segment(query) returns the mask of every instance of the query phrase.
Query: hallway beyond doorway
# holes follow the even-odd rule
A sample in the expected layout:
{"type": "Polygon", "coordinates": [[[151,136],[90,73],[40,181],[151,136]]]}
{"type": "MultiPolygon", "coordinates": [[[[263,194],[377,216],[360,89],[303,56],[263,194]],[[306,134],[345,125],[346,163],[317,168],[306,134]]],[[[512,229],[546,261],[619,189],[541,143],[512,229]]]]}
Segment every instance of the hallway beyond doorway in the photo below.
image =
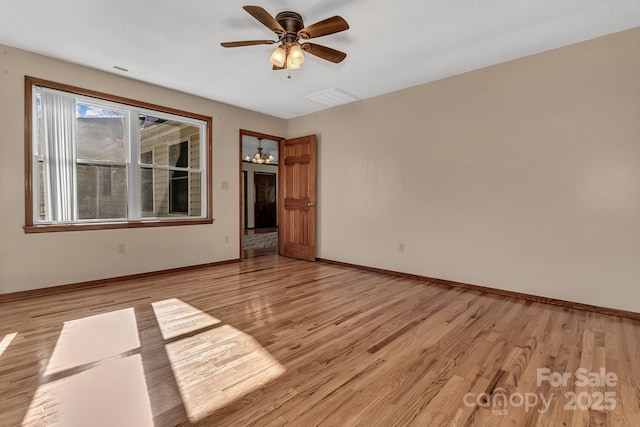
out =
{"type": "Polygon", "coordinates": [[[272,255],[277,253],[278,245],[278,229],[274,227],[272,228],[267,228],[245,229],[242,241],[243,258],[251,258],[264,255],[272,255]]]}

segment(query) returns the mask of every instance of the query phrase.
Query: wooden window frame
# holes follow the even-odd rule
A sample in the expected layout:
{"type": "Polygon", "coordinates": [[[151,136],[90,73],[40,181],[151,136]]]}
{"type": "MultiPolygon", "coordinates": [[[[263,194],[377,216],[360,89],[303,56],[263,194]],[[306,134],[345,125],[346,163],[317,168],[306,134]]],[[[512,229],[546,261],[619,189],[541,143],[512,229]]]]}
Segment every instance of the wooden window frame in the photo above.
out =
{"type": "Polygon", "coordinates": [[[193,225],[212,224],[214,220],[212,215],[212,117],[189,112],[82,88],[32,77],[25,76],[25,208],[25,233],[59,232],[70,231],[112,229],[193,225]],[[206,175],[205,179],[206,187],[204,194],[206,195],[206,216],[197,218],[176,218],[168,217],[132,220],[96,222],[84,222],[49,224],[34,223],[33,212],[33,143],[32,139],[33,125],[33,86],[39,86],[97,99],[184,117],[206,122],[205,149],[206,175]]]}

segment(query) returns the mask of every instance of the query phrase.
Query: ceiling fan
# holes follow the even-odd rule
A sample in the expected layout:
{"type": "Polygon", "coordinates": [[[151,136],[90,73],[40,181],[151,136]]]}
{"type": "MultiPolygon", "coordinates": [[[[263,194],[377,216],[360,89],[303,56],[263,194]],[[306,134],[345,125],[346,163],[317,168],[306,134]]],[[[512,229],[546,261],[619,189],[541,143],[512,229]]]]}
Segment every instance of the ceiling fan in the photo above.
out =
{"type": "Polygon", "coordinates": [[[299,69],[301,64],[305,61],[303,51],[334,63],[339,63],[347,57],[346,53],[318,44],[308,42],[305,40],[324,36],[347,30],[350,26],[341,16],[334,16],[305,27],[302,17],[297,12],[286,11],[278,13],[274,19],[266,10],[259,6],[243,6],[243,9],[276,34],[279,40],[254,40],[226,42],[220,44],[227,48],[280,43],[272,53],[270,59],[274,70],[293,69],[299,69]]]}

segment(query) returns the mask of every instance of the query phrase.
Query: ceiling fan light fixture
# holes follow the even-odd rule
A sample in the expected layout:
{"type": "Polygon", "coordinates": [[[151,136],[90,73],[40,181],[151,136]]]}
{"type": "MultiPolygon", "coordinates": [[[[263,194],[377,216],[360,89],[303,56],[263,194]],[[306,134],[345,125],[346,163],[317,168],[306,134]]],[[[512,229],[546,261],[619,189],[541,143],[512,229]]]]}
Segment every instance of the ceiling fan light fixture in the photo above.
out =
{"type": "Polygon", "coordinates": [[[304,64],[305,58],[302,50],[297,44],[293,44],[289,50],[288,61],[291,65],[299,67],[303,62],[304,64]]]}
{"type": "Polygon", "coordinates": [[[286,65],[286,69],[289,70],[295,70],[300,69],[300,65],[299,64],[295,64],[292,60],[292,56],[290,55],[291,54],[287,55],[286,65]]]}
{"type": "Polygon", "coordinates": [[[279,68],[284,68],[285,63],[287,56],[285,49],[281,46],[278,46],[272,53],[269,60],[273,65],[279,68]]]}
{"type": "MultiPolygon", "coordinates": [[[[275,70],[297,70],[305,61],[304,51],[320,58],[337,64],[346,58],[346,53],[325,46],[307,42],[307,40],[337,33],[349,29],[348,23],[341,16],[334,16],[315,23],[311,25],[305,25],[302,17],[299,13],[291,11],[282,11],[274,17],[262,7],[246,5],[243,9],[265,26],[275,33],[277,40],[247,40],[221,43],[222,47],[228,48],[269,44],[279,44],[271,53],[269,60],[275,70]],[[302,39],[304,43],[300,44],[302,39]]],[[[287,78],[291,78],[290,72],[287,78]]]]}

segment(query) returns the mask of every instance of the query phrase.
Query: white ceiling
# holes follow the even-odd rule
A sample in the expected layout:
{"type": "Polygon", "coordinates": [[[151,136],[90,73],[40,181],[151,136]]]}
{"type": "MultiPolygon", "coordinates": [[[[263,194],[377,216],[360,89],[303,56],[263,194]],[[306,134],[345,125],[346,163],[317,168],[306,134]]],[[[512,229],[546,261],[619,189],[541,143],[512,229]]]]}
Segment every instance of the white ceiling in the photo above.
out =
{"type": "Polygon", "coordinates": [[[117,0],[103,1],[71,0],[2,0],[0,11],[0,43],[24,49],[283,118],[300,116],[327,108],[304,97],[335,87],[363,99],[630,28],[640,26],[640,0],[404,0],[322,0],[318,1],[264,0],[259,2],[196,0],[117,0]],[[301,14],[308,25],[334,15],[341,15],[351,26],[348,31],[311,40],[347,52],[348,56],[341,64],[334,64],[309,55],[300,70],[291,71],[293,79],[287,79],[287,71],[272,71],[268,59],[273,46],[264,45],[227,49],[221,47],[219,42],[258,39],[275,39],[274,34],[242,9],[244,4],[258,4],[275,16],[279,11],[292,10],[301,14]],[[127,73],[115,70],[114,65],[128,69],[127,73]]]}

